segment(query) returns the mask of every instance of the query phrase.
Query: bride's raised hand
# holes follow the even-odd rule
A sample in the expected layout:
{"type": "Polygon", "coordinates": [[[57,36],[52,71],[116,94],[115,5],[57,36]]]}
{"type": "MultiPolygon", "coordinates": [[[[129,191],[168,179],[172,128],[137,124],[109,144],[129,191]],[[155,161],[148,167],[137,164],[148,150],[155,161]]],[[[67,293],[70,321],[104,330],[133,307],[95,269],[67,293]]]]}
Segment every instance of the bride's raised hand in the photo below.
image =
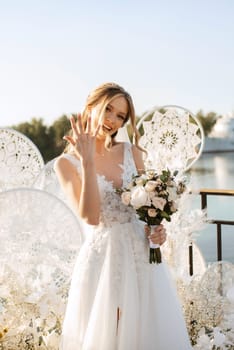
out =
{"type": "Polygon", "coordinates": [[[83,127],[81,119],[81,114],[77,114],[77,123],[73,115],[70,119],[71,126],[72,130],[72,136],[67,135],[63,137],[64,139],[70,143],[73,147],[75,153],[78,157],[79,159],[84,161],[87,160],[93,159],[95,151],[95,145],[96,137],[100,128],[100,124],[94,129],[96,130],[92,130],[91,123],[91,117],[88,117],[87,124],[85,128],[83,127]]]}

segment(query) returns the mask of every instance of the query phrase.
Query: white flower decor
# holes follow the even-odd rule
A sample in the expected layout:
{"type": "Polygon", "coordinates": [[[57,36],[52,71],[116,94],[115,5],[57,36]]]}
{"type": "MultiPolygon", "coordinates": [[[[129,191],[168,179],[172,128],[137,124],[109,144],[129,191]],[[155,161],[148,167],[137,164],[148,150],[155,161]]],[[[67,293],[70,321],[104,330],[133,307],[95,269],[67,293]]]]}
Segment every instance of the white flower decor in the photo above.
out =
{"type": "Polygon", "coordinates": [[[194,279],[187,286],[184,295],[185,299],[183,304],[185,309],[185,314],[191,339],[196,350],[230,350],[234,348],[234,304],[229,298],[230,289],[234,288],[234,268],[233,264],[225,262],[219,262],[213,263],[211,265],[200,279],[194,279]]]}
{"type": "Polygon", "coordinates": [[[75,216],[65,204],[54,196],[43,191],[28,189],[17,189],[0,193],[0,239],[1,243],[0,256],[0,350],[57,350],[60,341],[61,325],[63,320],[70,280],[75,261],[80,245],[80,227],[75,216]]]}

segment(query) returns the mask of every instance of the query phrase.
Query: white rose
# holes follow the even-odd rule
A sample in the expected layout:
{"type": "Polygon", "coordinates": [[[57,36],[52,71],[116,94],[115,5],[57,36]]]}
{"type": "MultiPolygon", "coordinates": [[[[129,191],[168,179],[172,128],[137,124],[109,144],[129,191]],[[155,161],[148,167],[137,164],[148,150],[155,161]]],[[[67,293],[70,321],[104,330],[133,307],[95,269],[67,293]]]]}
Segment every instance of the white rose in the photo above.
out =
{"type": "Polygon", "coordinates": [[[141,176],[142,177],[137,177],[135,180],[136,185],[139,186],[143,185],[144,181],[143,177],[141,176]]]}
{"type": "Polygon", "coordinates": [[[167,185],[171,187],[175,187],[176,185],[175,181],[171,179],[170,178],[167,182],[167,185]]]}
{"type": "Polygon", "coordinates": [[[148,192],[153,192],[155,189],[157,185],[157,182],[155,181],[148,181],[145,186],[145,190],[148,192]]]}
{"type": "Polygon", "coordinates": [[[151,208],[149,210],[148,208],[148,213],[149,217],[156,217],[157,213],[157,211],[155,209],[151,208]]]}
{"type": "Polygon", "coordinates": [[[155,181],[157,186],[159,186],[163,184],[163,183],[159,177],[156,181],[155,181]]]}
{"type": "Polygon", "coordinates": [[[131,194],[131,200],[130,202],[133,207],[136,208],[136,209],[141,207],[142,206],[147,205],[149,201],[148,199],[148,195],[143,186],[136,186],[136,187],[132,189],[131,194]]]}
{"type": "Polygon", "coordinates": [[[152,202],[155,208],[157,208],[161,210],[163,210],[166,203],[166,200],[164,198],[158,197],[154,197],[153,199],[152,197],[152,202]]]}
{"type": "Polygon", "coordinates": [[[128,205],[130,204],[131,194],[129,191],[125,191],[127,192],[123,192],[121,195],[121,199],[123,203],[123,204],[128,205]]]}
{"type": "Polygon", "coordinates": [[[155,172],[152,170],[148,170],[147,172],[146,170],[146,175],[148,178],[149,179],[153,179],[155,175],[155,172]]]}
{"type": "Polygon", "coordinates": [[[151,199],[158,195],[155,191],[151,192],[148,192],[148,197],[151,199]]]}

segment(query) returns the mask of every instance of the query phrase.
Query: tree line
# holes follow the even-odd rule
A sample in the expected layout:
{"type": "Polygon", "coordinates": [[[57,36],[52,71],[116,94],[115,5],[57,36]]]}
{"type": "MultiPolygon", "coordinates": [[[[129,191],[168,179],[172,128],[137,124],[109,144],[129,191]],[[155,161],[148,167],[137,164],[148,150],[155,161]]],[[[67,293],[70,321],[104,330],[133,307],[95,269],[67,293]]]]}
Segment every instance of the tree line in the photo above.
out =
{"type": "MultiPolygon", "coordinates": [[[[47,126],[42,118],[33,118],[28,122],[24,122],[10,127],[20,132],[26,136],[37,146],[41,153],[45,162],[47,162],[62,153],[66,145],[66,141],[63,140],[63,136],[70,131],[70,122],[68,116],[64,114],[53,122],[53,125],[47,126]]],[[[205,115],[201,109],[196,115],[202,126],[206,137],[211,132],[217,120],[221,117],[214,112],[210,112],[205,115]]],[[[140,116],[136,119],[138,120],[142,117],[140,116]]]]}

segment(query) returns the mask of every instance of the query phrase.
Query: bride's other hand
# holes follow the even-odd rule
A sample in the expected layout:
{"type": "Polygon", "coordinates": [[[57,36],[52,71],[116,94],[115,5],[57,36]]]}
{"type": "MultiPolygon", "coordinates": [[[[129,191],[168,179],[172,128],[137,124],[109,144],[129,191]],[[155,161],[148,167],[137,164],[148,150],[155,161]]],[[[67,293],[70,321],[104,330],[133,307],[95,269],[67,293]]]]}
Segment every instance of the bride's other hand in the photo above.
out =
{"type": "Polygon", "coordinates": [[[100,128],[100,124],[94,129],[96,130],[92,130],[91,123],[91,117],[88,118],[86,127],[84,128],[82,124],[81,118],[81,114],[77,114],[77,122],[73,116],[71,116],[70,120],[72,131],[72,136],[66,135],[62,138],[64,139],[70,143],[73,147],[75,153],[78,157],[81,160],[86,161],[84,160],[89,160],[94,158],[96,137],[100,128]]]}
{"type": "Polygon", "coordinates": [[[150,226],[146,225],[144,227],[145,233],[147,238],[150,239],[153,244],[157,244],[161,245],[165,243],[166,239],[166,231],[163,225],[161,224],[157,226],[156,225],[153,229],[153,231],[151,234],[151,230],[150,226]]]}

